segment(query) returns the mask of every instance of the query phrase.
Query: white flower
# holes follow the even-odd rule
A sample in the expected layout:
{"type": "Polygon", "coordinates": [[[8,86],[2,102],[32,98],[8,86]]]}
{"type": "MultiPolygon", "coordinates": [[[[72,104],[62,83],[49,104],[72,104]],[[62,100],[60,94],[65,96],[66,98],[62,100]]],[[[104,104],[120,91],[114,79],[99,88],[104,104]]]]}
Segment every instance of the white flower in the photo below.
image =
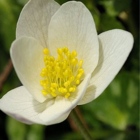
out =
{"type": "Polygon", "coordinates": [[[61,6],[52,0],[30,0],[23,9],[18,20],[16,34],[16,39],[13,43],[10,50],[12,61],[19,78],[24,86],[19,87],[8,92],[0,101],[0,109],[7,114],[20,121],[29,124],[35,123],[48,125],[61,122],[67,118],[72,109],[79,105],[85,104],[92,101],[100,95],[113,79],[119,71],[127,58],[132,48],[133,42],[133,36],[128,32],[117,29],[105,32],[97,36],[97,34],[94,21],[88,9],[80,2],[71,1],[66,3],[61,6]],[[47,59],[55,59],[51,57],[52,55],[56,60],[59,53],[58,61],[54,63],[50,61],[46,61],[47,59]],[[48,55],[48,49],[51,54],[45,59],[45,65],[44,64],[44,54],[48,55]],[[82,72],[78,79],[78,68],[82,68],[82,72]],[[75,81],[73,82],[69,80],[71,75],[74,75],[75,81]],[[64,57],[65,48],[68,52],[68,50],[74,54],[66,53],[64,57]],[[67,68],[63,68],[65,61],[67,64],[67,68]],[[46,81],[41,77],[47,78],[48,81],[46,81]],[[51,77],[52,72],[54,72],[54,76],[51,77]],[[80,65],[76,64],[80,61],[80,65]],[[42,77],[40,75],[42,70],[42,77]],[[70,55],[70,58],[66,55],[70,55]],[[40,79],[42,83],[40,84],[40,79]]]}

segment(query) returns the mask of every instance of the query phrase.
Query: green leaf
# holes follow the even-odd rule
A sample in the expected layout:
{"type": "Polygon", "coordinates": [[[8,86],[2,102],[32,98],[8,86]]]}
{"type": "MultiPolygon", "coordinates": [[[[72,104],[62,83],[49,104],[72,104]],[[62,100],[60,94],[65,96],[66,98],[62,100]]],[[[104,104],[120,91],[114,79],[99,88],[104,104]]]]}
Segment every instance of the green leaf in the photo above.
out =
{"type": "Polygon", "coordinates": [[[27,130],[26,125],[17,121],[10,117],[7,117],[6,129],[8,136],[9,140],[25,140],[25,138],[27,130]]]}
{"type": "Polygon", "coordinates": [[[124,140],[125,136],[125,133],[118,133],[115,135],[111,136],[104,140],[124,140]]]}
{"type": "Polygon", "coordinates": [[[111,16],[117,16],[123,11],[127,10],[129,7],[130,9],[131,3],[133,1],[129,0],[100,0],[99,3],[101,5],[105,8],[106,13],[111,16]]]}
{"type": "MultiPolygon", "coordinates": [[[[104,139],[109,137],[115,134],[117,132],[115,132],[111,130],[112,131],[104,130],[92,130],[94,131],[89,131],[89,133],[93,139],[99,139],[104,140],[104,139]]],[[[84,140],[84,139],[80,132],[78,133],[74,132],[72,133],[68,133],[63,136],[58,138],[58,139],[56,138],[55,140],[61,140],[59,139],[63,140],[84,140]]]]}
{"type": "Polygon", "coordinates": [[[45,126],[41,125],[34,124],[33,126],[32,124],[29,128],[28,135],[27,136],[27,140],[44,140],[44,132],[45,126]]]}
{"type": "Polygon", "coordinates": [[[9,51],[9,49],[13,40],[15,39],[15,34],[16,24],[17,20],[15,16],[19,14],[20,7],[19,7],[8,0],[0,0],[0,28],[1,26],[0,31],[0,33],[1,39],[3,43],[4,47],[7,50],[5,51],[9,51]]]}
{"type": "Polygon", "coordinates": [[[24,5],[30,0],[17,0],[18,3],[24,5]]]}
{"type": "Polygon", "coordinates": [[[119,13],[120,13],[130,8],[131,8],[132,4],[131,6],[132,2],[132,0],[112,0],[114,1],[114,5],[113,5],[115,10],[119,13]]]}
{"type": "Polygon", "coordinates": [[[102,0],[98,3],[101,5],[105,8],[106,13],[111,16],[115,16],[119,14],[114,8],[114,0],[102,0]]]}
{"type": "Polygon", "coordinates": [[[107,31],[113,29],[124,29],[124,27],[120,21],[118,21],[116,17],[112,17],[106,14],[102,14],[100,20],[100,25],[99,23],[100,31],[100,32],[107,31]]]}

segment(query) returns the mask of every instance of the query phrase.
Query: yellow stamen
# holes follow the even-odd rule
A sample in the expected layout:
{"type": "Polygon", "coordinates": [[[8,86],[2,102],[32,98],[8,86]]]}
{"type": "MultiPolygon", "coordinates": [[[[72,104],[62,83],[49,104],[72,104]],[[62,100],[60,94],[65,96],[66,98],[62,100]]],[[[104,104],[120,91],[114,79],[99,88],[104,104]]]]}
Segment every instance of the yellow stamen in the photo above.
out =
{"type": "Polygon", "coordinates": [[[45,68],[43,68],[40,74],[42,78],[44,79],[40,80],[40,85],[42,86],[43,90],[41,91],[43,95],[47,95],[48,94],[52,96],[53,97],[62,96],[66,98],[67,98],[72,95],[74,91],[75,93],[76,87],[76,86],[80,84],[81,80],[80,79],[85,71],[82,68],[83,62],[82,58],[78,63],[77,55],[77,53],[75,50],[71,53],[67,47],[62,47],[64,48],[58,48],[57,51],[58,56],[56,60],[53,56],[49,56],[49,51],[46,47],[43,51],[43,53],[47,56],[44,56],[44,60],[45,68]]]}
{"type": "Polygon", "coordinates": [[[43,90],[41,91],[43,95],[47,95],[48,93],[47,94],[46,90],[43,90]]]}
{"type": "Polygon", "coordinates": [[[82,67],[83,63],[83,60],[80,60],[79,65],[79,67],[82,67]]]}
{"type": "Polygon", "coordinates": [[[46,47],[43,51],[44,54],[47,55],[49,54],[49,51],[46,47]]]}

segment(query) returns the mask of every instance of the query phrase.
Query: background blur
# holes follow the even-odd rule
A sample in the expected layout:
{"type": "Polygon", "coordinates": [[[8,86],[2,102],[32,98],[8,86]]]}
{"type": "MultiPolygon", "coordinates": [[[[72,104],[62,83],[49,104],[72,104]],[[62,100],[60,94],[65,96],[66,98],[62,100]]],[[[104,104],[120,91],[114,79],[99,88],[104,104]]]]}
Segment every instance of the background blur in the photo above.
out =
{"type": "MultiPolygon", "coordinates": [[[[98,33],[117,28],[129,31],[133,34],[135,41],[133,49],[127,61],[119,73],[114,80],[108,87],[101,96],[92,102],[86,105],[78,106],[77,110],[87,128],[89,129],[93,139],[98,140],[138,140],[139,120],[139,105],[138,101],[139,93],[138,89],[139,85],[138,82],[140,77],[139,74],[139,33],[138,35],[139,29],[139,0],[81,0],[88,8],[91,12],[94,18],[96,25],[98,33]]],[[[0,0],[0,99],[8,91],[21,85],[10,62],[9,49],[12,42],[15,38],[15,31],[17,20],[21,10],[24,5],[28,0],[0,0]]],[[[65,121],[59,124],[54,125],[50,126],[34,125],[26,125],[19,122],[6,115],[0,111],[0,140],[83,140],[82,136],[78,131],[70,117],[65,121]]],[[[67,0],[57,0],[58,4],[63,4],[67,0]]]]}

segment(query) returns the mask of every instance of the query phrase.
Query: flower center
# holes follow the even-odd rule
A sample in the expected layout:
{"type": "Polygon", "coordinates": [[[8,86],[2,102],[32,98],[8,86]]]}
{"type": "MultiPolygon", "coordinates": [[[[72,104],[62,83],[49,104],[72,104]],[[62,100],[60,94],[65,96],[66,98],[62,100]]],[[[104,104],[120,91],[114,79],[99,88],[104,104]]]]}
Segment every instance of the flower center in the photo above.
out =
{"type": "Polygon", "coordinates": [[[49,56],[49,51],[46,47],[43,51],[43,52],[45,55],[44,59],[45,67],[46,68],[43,68],[40,75],[44,78],[40,82],[41,86],[43,87],[42,94],[44,95],[48,95],[48,94],[54,97],[61,96],[67,98],[74,92],[75,92],[77,85],[79,85],[81,80],[80,80],[84,72],[83,68],[82,70],[83,61],[82,58],[79,62],[78,59],[75,57],[77,57],[77,53],[75,50],[71,53],[67,47],[59,48],[57,50],[58,56],[56,60],[53,56],[49,56]]]}

